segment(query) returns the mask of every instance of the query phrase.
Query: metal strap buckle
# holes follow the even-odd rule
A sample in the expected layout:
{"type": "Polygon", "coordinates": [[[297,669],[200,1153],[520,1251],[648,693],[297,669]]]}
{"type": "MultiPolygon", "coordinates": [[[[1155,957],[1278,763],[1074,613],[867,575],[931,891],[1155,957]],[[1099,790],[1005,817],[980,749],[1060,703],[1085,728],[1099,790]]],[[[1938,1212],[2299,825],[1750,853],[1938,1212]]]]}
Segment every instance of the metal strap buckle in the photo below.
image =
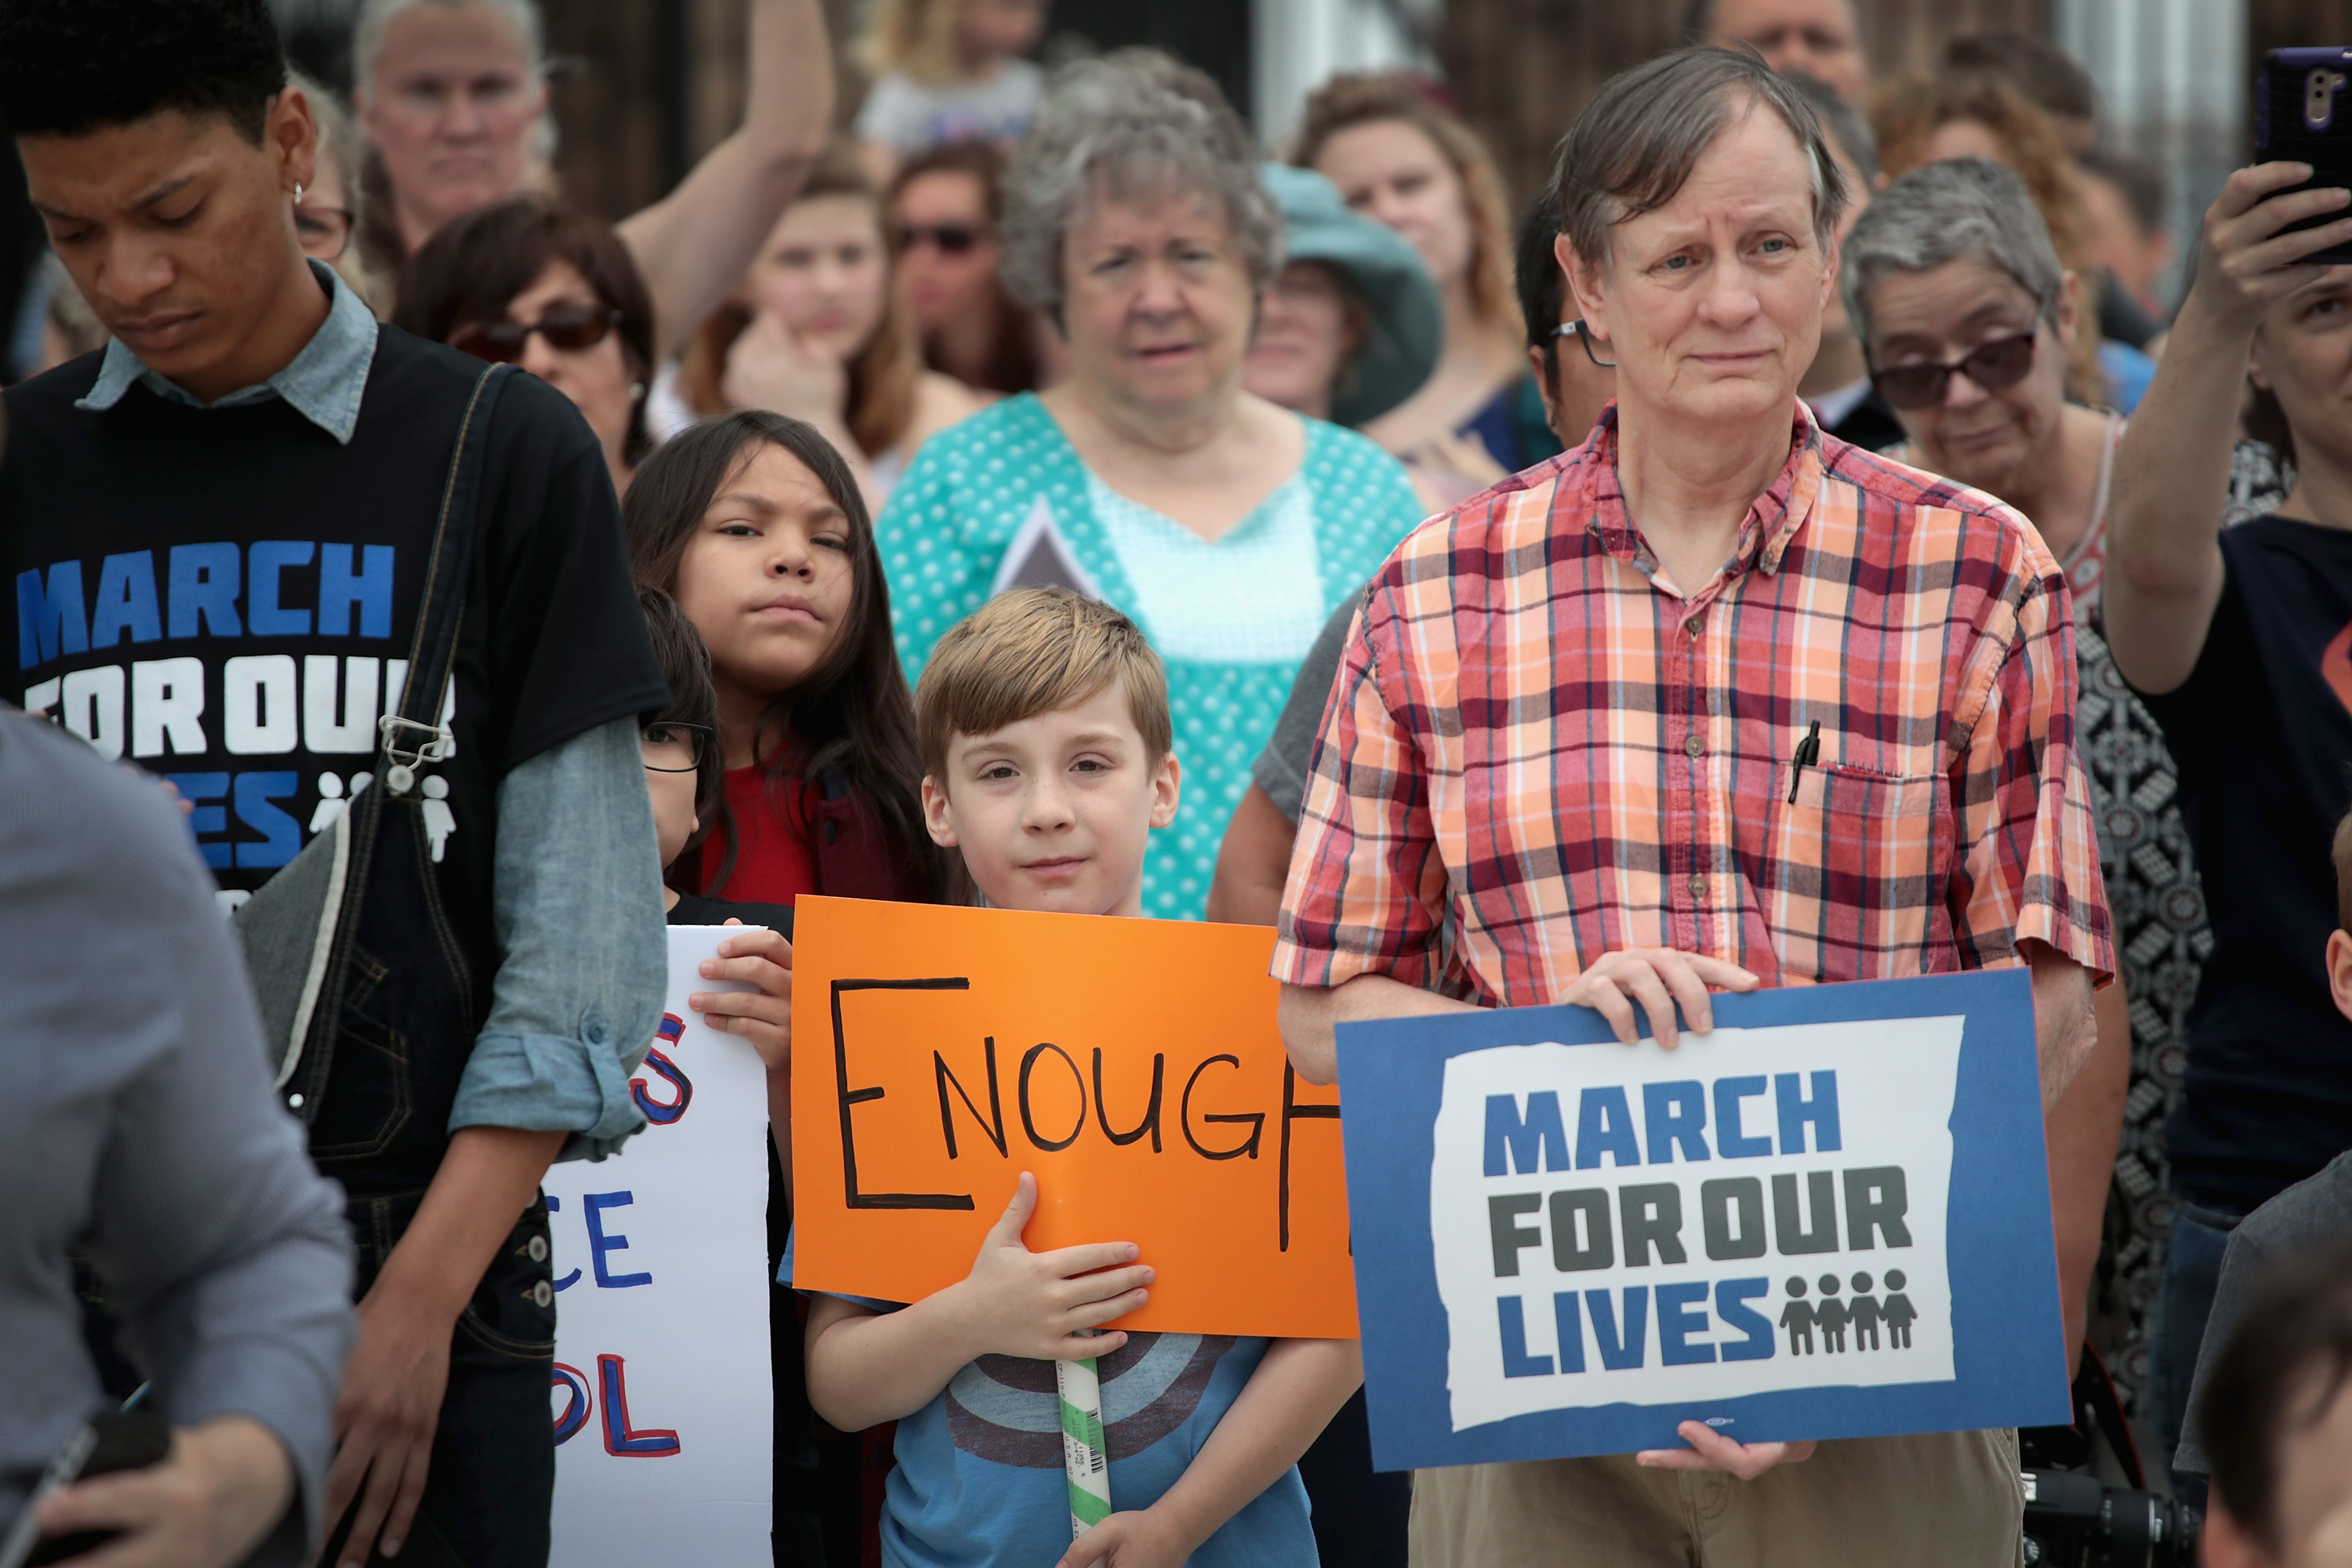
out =
{"type": "Polygon", "coordinates": [[[394,714],[384,714],[377,723],[389,764],[383,775],[384,787],[395,795],[404,795],[415,786],[416,767],[443,761],[454,751],[454,735],[446,724],[429,724],[394,714]],[[394,737],[404,731],[421,731],[426,737],[412,749],[404,749],[394,737]]]}

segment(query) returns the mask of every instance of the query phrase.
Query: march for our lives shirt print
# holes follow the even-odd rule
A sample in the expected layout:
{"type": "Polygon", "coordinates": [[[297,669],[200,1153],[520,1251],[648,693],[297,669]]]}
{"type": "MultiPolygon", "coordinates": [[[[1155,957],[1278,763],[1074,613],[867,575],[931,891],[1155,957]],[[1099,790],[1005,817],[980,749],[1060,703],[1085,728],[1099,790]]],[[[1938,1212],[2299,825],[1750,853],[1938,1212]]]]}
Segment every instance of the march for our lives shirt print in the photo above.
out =
{"type": "MultiPolygon", "coordinates": [[[[63,561],[19,573],[13,583],[19,699],[90,742],[103,756],[131,760],[169,780],[193,807],[188,823],[229,904],[239,901],[331,823],[367,783],[381,716],[398,704],[409,661],[394,640],[397,553],[392,544],[261,540],[192,543],[63,561]]],[[[444,779],[428,774],[421,788],[430,854],[439,862],[457,826],[444,779]]]]}

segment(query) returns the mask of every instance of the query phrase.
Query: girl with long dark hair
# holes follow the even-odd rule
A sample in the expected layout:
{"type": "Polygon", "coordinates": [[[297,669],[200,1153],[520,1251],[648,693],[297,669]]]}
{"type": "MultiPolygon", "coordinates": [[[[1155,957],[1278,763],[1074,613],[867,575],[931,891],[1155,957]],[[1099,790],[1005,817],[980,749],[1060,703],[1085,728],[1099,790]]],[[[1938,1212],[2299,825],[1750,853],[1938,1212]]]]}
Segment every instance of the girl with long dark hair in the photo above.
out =
{"type": "Polygon", "coordinates": [[[709,645],[725,774],[725,795],[698,857],[690,852],[678,862],[705,895],[791,905],[801,892],[915,900],[939,900],[948,889],[947,866],[923,826],[919,800],[921,768],[908,690],[893,643],[888,597],[862,493],[841,455],[808,424],[766,411],[742,410],[695,426],[658,449],[638,471],[624,506],[633,571],[639,584],[669,593],[709,645]]]}

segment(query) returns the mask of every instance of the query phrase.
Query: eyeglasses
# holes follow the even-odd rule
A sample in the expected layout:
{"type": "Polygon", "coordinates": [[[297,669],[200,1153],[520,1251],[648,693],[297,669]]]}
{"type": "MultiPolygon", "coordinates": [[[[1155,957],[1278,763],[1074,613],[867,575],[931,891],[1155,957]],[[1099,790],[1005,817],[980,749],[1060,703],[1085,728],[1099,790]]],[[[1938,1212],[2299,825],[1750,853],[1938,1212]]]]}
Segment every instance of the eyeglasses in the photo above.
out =
{"type": "Polygon", "coordinates": [[[341,257],[350,243],[355,221],[352,210],[306,203],[294,207],[294,220],[300,248],[309,256],[331,264],[341,257]]]}
{"type": "Polygon", "coordinates": [[[931,225],[902,225],[897,232],[897,248],[903,252],[921,244],[929,244],[946,256],[961,256],[970,252],[983,238],[983,231],[971,225],[947,223],[931,225]]]}
{"type": "Polygon", "coordinates": [[[1584,331],[1581,318],[1561,323],[1553,330],[1551,337],[1574,337],[1580,341],[1588,360],[1596,369],[1616,369],[1616,362],[1602,362],[1598,359],[1591,335],[1584,331]]]}
{"type": "Polygon", "coordinates": [[[639,733],[646,768],[651,771],[675,773],[696,773],[704,765],[715,740],[715,731],[709,727],[682,722],[660,721],[645,726],[639,733]]]}
{"type": "Polygon", "coordinates": [[[515,363],[520,360],[531,333],[542,334],[551,348],[564,352],[580,352],[600,343],[621,321],[621,310],[602,306],[562,305],[548,310],[537,322],[524,323],[509,320],[473,323],[462,329],[451,341],[452,345],[490,363],[515,363]]]}
{"type": "Polygon", "coordinates": [[[1944,400],[1951,375],[1960,373],[1987,393],[2000,392],[2023,380],[2033,365],[2039,329],[1982,343],[1957,361],[1947,363],[1919,363],[1872,369],[1872,384],[1889,405],[1899,410],[1914,411],[1931,407],[1944,400]]]}

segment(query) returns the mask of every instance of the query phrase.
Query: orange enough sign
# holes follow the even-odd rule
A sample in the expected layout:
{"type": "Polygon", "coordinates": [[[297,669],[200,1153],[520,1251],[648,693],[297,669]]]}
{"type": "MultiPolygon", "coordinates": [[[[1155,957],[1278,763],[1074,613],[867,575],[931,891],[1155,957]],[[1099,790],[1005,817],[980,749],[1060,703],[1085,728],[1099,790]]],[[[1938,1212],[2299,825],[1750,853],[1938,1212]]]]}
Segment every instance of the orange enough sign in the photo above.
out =
{"type": "Polygon", "coordinates": [[[796,1287],[908,1302],[962,1279],[1024,1170],[1036,1173],[1041,1198],[1024,1241],[1038,1252],[1087,1242],[1133,1241],[1158,1274],[1148,1304],[1116,1325],[1138,1331],[1350,1338],[1358,1332],[1336,1091],[1303,1083],[1288,1067],[1276,1027],[1270,929],[802,898],[795,916],[793,1094],[796,1287]]]}

